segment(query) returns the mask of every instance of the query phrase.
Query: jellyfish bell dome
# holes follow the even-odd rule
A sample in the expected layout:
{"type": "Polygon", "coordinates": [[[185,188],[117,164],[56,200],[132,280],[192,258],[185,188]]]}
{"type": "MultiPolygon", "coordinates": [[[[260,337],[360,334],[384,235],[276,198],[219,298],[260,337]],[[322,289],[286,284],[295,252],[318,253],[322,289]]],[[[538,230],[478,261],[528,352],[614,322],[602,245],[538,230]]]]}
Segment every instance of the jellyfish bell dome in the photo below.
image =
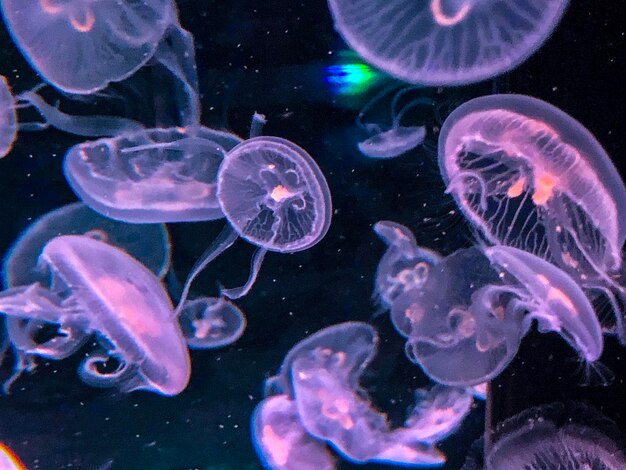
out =
{"type": "Polygon", "coordinates": [[[328,0],[336,29],[350,46],[368,62],[395,77],[408,82],[433,86],[462,85],[491,78],[514,68],[535,52],[551,34],[565,11],[568,0],[424,0],[418,3],[407,0],[328,0]]]}
{"type": "Polygon", "coordinates": [[[294,252],[304,250],[314,245],[324,237],[330,225],[331,217],[331,200],[329,187],[321,171],[311,156],[304,150],[286,139],[261,136],[246,140],[229,151],[219,169],[217,196],[222,210],[236,232],[243,238],[270,251],[283,252],[294,252]]]}
{"type": "Polygon", "coordinates": [[[0,158],[6,156],[11,150],[17,134],[17,120],[14,99],[9,84],[4,76],[0,76],[0,158]]]}
{"type": "Polygon", "coordinates": [[[84,94],[91,93],[107,86],[109,82],[121,80],[131,75],[151,58],[167,27],[175,21],[176,14],[173,2],[169,0],[151,0],[143,2],[124,0],[107,0],[95,2],[88,0],[2,0],[0,4],[5,22],[13,40],[36,71],[49,83],[66,92],[84,94]]]}
{"type": "MultiPolygon", "coordinates": [[[[126,390],[145,389],[168,395],[175,395],[186,387],[190,373],[190,361],[185,341],[172,312],[171,301],[153,273],[121,250],[86,236],[66,235],[50,240],[43,249],[40,260],[46,263],[65,285],[71,286],[76,292],[74,296],[83,315],[87,315],[90,328],[104,337],[112,348],[109,352],[123,361],[128,369],[136,368],[136,373],[121,387],[126,390]]],[[[105,380],[98,371],[96,362],[102,362],[103,356],[94,355],[87,358],[81,370],[81,378],[87,382],[105,380]]],[[[92,383],[96,385],[106,385],[106,383],[92,383]]]]}

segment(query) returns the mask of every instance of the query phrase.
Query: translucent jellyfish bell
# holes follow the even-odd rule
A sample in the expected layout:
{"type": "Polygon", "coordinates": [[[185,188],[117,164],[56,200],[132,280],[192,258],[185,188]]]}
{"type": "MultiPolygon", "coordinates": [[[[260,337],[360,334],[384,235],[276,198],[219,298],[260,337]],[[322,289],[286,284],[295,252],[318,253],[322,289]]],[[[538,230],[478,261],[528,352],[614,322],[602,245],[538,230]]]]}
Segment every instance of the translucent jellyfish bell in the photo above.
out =
{"type": "Polygon", "coordinates": [[[295,403],[284,395],[277,395],[265,399],[258,404],[254,412],[251,423],[254,447],[264,466],[272,470],[332,470],[336,469],[334,459],[325,444],[307,434],[299,419],[295,403]]]}
{"type": "MultiPolygon", "coordinates": [[[[316,334],[320,346],[313,349],[299,350],[291,365],[291,374],[294,397],[302,426],[314,437],[324,440],[345,458],[358,463],[375,462],[415,466],[420,465],[441,465],[446,459],[436,448],[422,442],[404,428],[390,429],[385,415],[374,408],[359,382],[360,377],[376,352],[376,342],[367,345],[363,349],[347,342],[342,345],[335,343],[335,332],[331,328],[324,329],[331,337],[331,344],[325,344],[324,337],[316,334]]],[[[355,322],[336,325],[337,330],[348,333],[351,328],[361,328],[360,324],[355,322]]]]}
{"type": "Polygon", "coordinates": [[[22,463],[18,457],[12,450],[2,443],[0,443],[0,469],[5,470],[26,470],[26,466],[22,463]]]}
{"type": "MultiPolygon", "coordinates": [[[[375,278],[375,295],[383,309],[391,308],[394,300],[402,293],[413,288],[418,288],[426,281],[430,269],[440,261],[441,256],[430,250],[418,246],[411,230],[400,224],[390,221],[379,221],[373,226],[373,230],[388,246],[378,265],[375,278]]],[[[408,336],[410,332],[400,332],[408,336]]]]}
{"type": "Polygon", "coordinates": [[[417,5],[407,0],[395,0],[388,2],[381,0],[328,0],[335,27],[351,48],[368,62],[403,81],[428,85],[461,85],[491,78],[514,68],[535,52],[549,36],[558,23],[568,4],[568,0],[424,0],[417,5]]]}
{"type": "Polygon", "coordinates": [[[168,271],[170,263],[170,239],[165,225],[153,224],[124,224],[101,216],[80,202],[55,209],[36,220],[24,230],[9,249],[3,261],[3,278],[5,287],[30,284],[37,281],[46,282],[46,274],[37,270],[37,260],[43,247],[50,239],[60,235],[86,235],[122,249],[139,261],[161,279],[168,271]]]}
{"type": "Polygon", "coordinates": [[[385,89],[377,95],[362,109],[357,118],[357,125],[366,131],[370,136],[357,144],[359,151],[364,155],[371,158],[382,159],[395,158],[421,145],[426,137],[426,128],[422,126],[401,126],[402,118],[412,109],[419,105],[433,106],[433,102],[431,98],[419,97],[405,104],[398,113],[397,109],[399,101],[407,92],[415,89],[413,86],[399,90],[394,96],[391,103],[391,126],[386,128],[374,123],[367,123],[363,121],[364,117],[370,109],[389,92],[385,89]]]}
{"type": "MultiPolygon", "coordinates": [[[[221,295],[234,299],[244,296],[253,286],[267,251],[291,253],[308,249],[320,241],[328,230],[331,220],[331,200],[330,191],[324,176],[314,160],[305,150],[288,140],[276,137],[257,136],[244,141],[228,152],[219,168],[217,180],[217,199],[228,224],[218,237],[199,259],[187,278],[177,313],[194,279],[207,265],[235,242],[238,236],[259,247],[252,260],[249,277],[243,286],[222,290],[221,295]]],[[[256,134],[265,121],[262,115],[254,114],[251,135],[256,134]]]]}
{"type": "MultiPolygon", "coordinates": [[[[59,334],[48,342],[36,345],[28,354],[37,355],[41,348],[45,357],[56,358],[55,354],[59,352],[65,357],[80,348],[89,334],[95,333],[101,349],[88,355],[79,368],[80,379],[91,385],[106,387],[115,386],[124,391],[143,389],[167,395],[179,394],[185,387],[190,375],[190,362],[186,344],[172,311],[172,305],[158,278],[141,264],[120,249],[86,236],[66,235],[51,239],[44,247],[40,256],[40,266],[50,272],[50,287],[46,288],[38,283],[8,289],[0,294],[0,311],[12,318],[43,321],[58,326],[59,334]],[[109,360],[117,365],[109,371],[109,360]]],[[[12,381],[21,373],[23,364],[17,363],[12,381]]]]}
{"type": "Polygon", "coordinates": [[[6,156],[11,150],[17,134],[17,120],[12,93],[8,83],[4,76],[0,76],[0,158],[6,156]]]}
{"type": "MultiPolygon", "coordinates": [[[[626,467],[626,454],[623,445],[623,434],[616,424],[589,406],[581,403],[555,403],[528,409],[498,425],[491,437],[491,445],[484,451],[486,455],[470,455],[462,468],[468,470],[511,468],[522,468],[530,470],[551,469],[585,469],[618,470],[626,467]]],[[[473,446],[474,454],[483,454],[477,450],[485,446],[473,446]]]]}
{"type": "Polygon", "coordinates": [[[242,311],[232,303],[223,298],[202,297],[186,301],[179,315],[178,320],[189,349],[210,349],[222,347],[236,342],[242,335],[246,326],[246,318],[242,311]]]}
{"type": "Polygon", "coordinates": [[[548,260],[569,274],[585,289],[601,292],[609,298],[616,314],[615,332],[622,342],[626,342],[626,324],[615,296],[626,299],[626,291],[616,280],[622,269],[622,249],[626,236],[626,188],[611,160],[594,136],[576,120],[548,103],[527,96],[511,95],[492,95],[471,100],[459,107],[446,120],[439,136],[439,163],[443,178],[462,212],[489,243],[520,248],[548,260]]]}
{"type": "Polygon", "coordinates": [[[239,137],[229,133],[214,130],[200,126],[191,126],[185,128],[147,129],[80,144],[73,147],[67,152],[64,162],[64,173],[70,185],[80,199],[91,208],[107,217],[131,223],[153,223],[212,220],[224,217],[216,194],[218,169],[227,151],[241,141],[239,137]]]}
{"type": "Polygon", "coordinates": [[[152,0],[148,2],[109,0],[94,2],[87,0],[74,0],[62,2],[55,0],[2,0],[1,4],[3,16],[13,40],[33,67],[46,81],[66,92],[87,94],[106,87],[109,82],[121,80],[131,75],[152,57],[167,27],[176,21],[175,7],[171,0],[152,0]]]}
{"type": "Polygon", "coordinates": [[[532,320],[537,320],[541,332],[554,331],[561,335],[577,352],[580,357],[602,376],[607,372],[597,363],[603,348],[602,332],[592,307],[574,280],[565,273],[538,257],[510,247],[495,246],[481,251],[477,248],[459,250],[446,258],[433,268],[427,281],[421,289],[416,289],[398,297],[393,306],[392,319],[402,318],[409,324],[411,333],[406,346],[407,357],[420,365],[429,376],[441,383],[460,386],[476,385],[497,376],[510,362],[517,352],[521,339],[530,327],[532,320]]]}
{"type": "MultiPolygon", "coordinates": [[[[290,382],[293,363],[297,357],[304,356],[310,352],[320,348],[332,351],[340,351],[347,350],[351,353],[346,358],[352,365],[361,364],[363,368],[373,359],[378,341],[378,336],[375,329],[366,323],[358,322],[344,322],[323,329],[307,337],[293,346],[283,360],[278,374],[267,379],[265,385],[265,395],[285,394],[292,398],[293,394],[290,382]]],[[[353,374],[358,376],[361,372],[353,367],[353,374]]]]}

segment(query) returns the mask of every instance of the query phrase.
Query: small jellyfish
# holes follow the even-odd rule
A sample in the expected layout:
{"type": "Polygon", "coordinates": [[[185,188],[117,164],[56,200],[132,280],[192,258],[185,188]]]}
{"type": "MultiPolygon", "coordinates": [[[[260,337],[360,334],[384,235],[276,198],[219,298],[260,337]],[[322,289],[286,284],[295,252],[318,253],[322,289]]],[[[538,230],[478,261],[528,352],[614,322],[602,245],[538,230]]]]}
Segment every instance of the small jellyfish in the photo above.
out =
{"type": "Polygon", "coordinates": [[[187,128],[146,129],[76,145],[67,152],[64,162],[64,173],[71,187],[81,200],[91,208],[107,217],[131,223],[154,223],[213,220],[224,217],[217,196],[217,181],[218,169],[227,151],[242,140],[233,134],[214,130],[200,126],[192,126],[187,128]]]}
{"type": "Polygon", "coordinates": [[[610,158],[595,138],[584,126],[556,107],[531,97],[516,95],[492,95],[471,100],[458,108],[445,120],[439,139],[439,164],[448,192],[452,194],[464,215],[488,242],[522,249],[549,261],[572,276],[585,291],[605,295],[612,304],[616,318],[612,330],[622,342],[626,342],[626,324],[616,296],[626,300],[626,291],[617,278],[622,272],[622,248],[626,239],[626,188],[610,158]]]}
{"type": "Polygon", "coordinates": [[[324,443],[308,435],[299,420],[295,403],[284,395],[277,395],[265,399],[258,404],[252,416],[251,424],[254,447],[265,468],[272,470],[332,470],[336,469],[334,459],[324,443]]]}
{"type": "Polygon", "coordinates": [[[329,5],[336,29],[344,39],[363,59],[393,76],[407,82],[435,86],[462,85],[491,78],[514,68],[535,52],[545,41],[556,27],[568,4],[566,0],[425,0],[416,5],[408,0],[328,0],[329,5]]]}
{"type": "MultiPolygon", "coordinates": [[[[378,341],[378,336],[374,328],[364,322],[345,322],[324,328],[302,340],[292,347],[284,359],[277,375],[267,379],[265,385],[265,395],[285,394],[292,398],[293,394],[290,382],[291,378],[291,370],[295,359],[317,349],[322,348],[332,351],[348,350],[349,354],[343,359],[353,361],[348,364],[354,366],[359,364],[364,368],[373,359],[378,341]]],[[[354,374],[360,375],[359,369],[355,368],[354,374]]]]}
{"type": "Polygon", "coordinates": [[[357,118],[357,125],[366,131],[370,136],[357,144],[359,151],[367,157],[379,159],[388,159],[397,157],[421,145],[426,137],[426,128],[422,126],[401,126],[402,118],[412,109],[419,105],[433,106],[432,98],[418,97],[405,104],[400,111],[396,111],[400,98],[408,92],[414,90],[414,86],[399,90],[391,101],[391,128],[385,129],[374,123],[364,123],[363,119],[369,109],[378,101],[387,94],[387,90],[383,90],[382,94],[378,94],[362,109],[357,118]]]}
{"type": "Polygon", "coordinates": [[[195,299],[186,301],[178,317],[182,332],[190,349],[210,349],[222,347],[236,342],[242,335],[246,326],[246,318],[242,311],[232,303],[223,298],[200,297],[195,299]]]}
{"type": "MultiPolygon", "coordinates": [[[[301,351],[293,360],[291,374],[294,397],[302,425],[314,437],[324,440],[346,459],[359,463],[376,462],[405,465],[440,465],[445,462],[445,456],[431,445],[425,443],[403,428],[391,429],[384,414],[375,409],[359,383],[360,376],[376,352],[376,343],[368,345],[366,351],[355,348],[353,344],[346,343],[334,347],[324,344],[323,337],[319,337],[320,345],[313,350],[301,351]],[[366,355],[365,362],[358,359],[366,355]]],[[[359,323],[337,325],[340,329],[359,328],[359,323]]]]}
{"type": "Polygon", "coordinates": [[[498,246],[487,248],[483,252],[477,247],[459,250],[443,260],[431,270],[429,278],[422,288],[409,291],[397,298],[392,307],[392,319],[403,318],[410,323],[411,332],[405,349],[410,360],[420,365],[429,376],[440,383],[459,386],[471,386],[492,379],[506,367],[516,354],[521,340],[536,319],[541,332],[554,331],[561,335],[577,352],[582,359],[602,376],[605,372],[597,362],[603,349],[603,341],[601,329],[591,305],[572,278],[542,259],[514,248],[498,246]]]}
{"type": "Polygon", "coordinates": [[[167,28],[176,21],[175,5],[170,0],[153,0],[139,3],[126,0],[108,0],[96,2],[85,0],[75,0],[68,2],[60,2],[56,0],[2,0],[1,5],[5,22],[13,40],[36,71],[49,83],[66,92],[88,94],[106,87],[109,82],[121,80],[131,75],[151,58],[167,28]]]}
{"type": "MultiPolygon", "coordinates": [[[[378,265],[375,278],[374,296],[378,301],[382,309],[391,308],[394,300],[403,293],[413,288],[418,288],[422,286],[428,277],[429,270],[440,261],[441,257],[436,253],[426,248],[418,247],[414,236],[410,229],[395,222],[382,220],[376,223],[373,227],[374,231],[388,246],[378,265]]],[[[411,331],[399,330],[402,335],[408,336],[411,331]]],[[[402,326],[402,322],[393,322],[397,326],[402,326]]]]}
{"type": "MultiPolygon", "coordinates": [[[[189,355],[184,338],[173,314],[171,302],[157,277],[140,263],[118,248],[84,235],[64,235],[52,239],[43,247],[39,260],[39,269],[47,269],[50,277],[49,288],[38,283],[10,288],[0,293],[0,311],[9,317],[26,321],[35,320],[56,326],[57,334],[41,344],[32,339],[32,350],[21,344],[19,348],[24,354],[18,356],[13,375],[5,384],[5,392],[22,372],[34,364],[24,361],[25,357],[40,355],[52,359],[67,357],[83,346],[90,335],[94,333],[99,347],[97,351],[89,353],[80,365],[79,374],[82,380],[91,386],[108,387],[114,386],[125,392],[142,389],[166,395],[176,395],[186,387],[190,373],[189,355]]],[[[35,334],[29,328],[23,328],[23,334],[35,334]]],[[[25,344],[29,338],[21,338],[25,344]]]]}
{"type": "Polygon", "coordinates": [[[15,453],[8,447],[2,443],[0,443],[0,469],[5,470],[27,470],[26,466],[22,463],[15,453]]]}
{"type": "MultiPolygon", "coordinates": [[[[306,151],[292,142],[278,137],[257,136],[242,142],[227,153],[219,168],[217,179],[217,198],[221,209],[228,222],[222,232],[196,263],[187,278],[177,313],[194,279],[209,263],[233,244],[239,236],[258,247],[252,261],[248,279],[243,286],[222,290],[220,294],[233,299],[246,295],[255,282],[263,260],[267,252],[291,253],[308,249],[320,241],[328,230],[331,220],[331,200],[330,191],[324,176],[314,160],[306,151]]],[[[253,118],[251,135],[258,133],[265,121],[263,116],[255,113],[253,118]]]]}
{"type": "Polygon", "coordinates": [[[17,120],[12,92],[6,79],[4,76],[0,76],[0,158],[6,156],[11,150],[17,134],[17,120]]]}
{"type": "Polygon", "coordinates": [[[3,275],[4,287],[30,284],[37,281],[45,283],[46,275],[36,269],[38,258],[42,248],[50,239],[60,235],[85,235],[121,248],[162,279],[170,267],[170,241],[166,226],[157,224],[124,224],[101,216],[82,203],[76,202],[59,208],[45,214],[28,226],[13,243],[3,261],[3,275]]]}
{"type": "Polygon", "coordinates": [[[528,409],[498,425],[491,437],[491,443],[486,449],[482,442],[477,442],[462,468],[466,470],[499,469],[503,468],[535,470],[554,469],[573,470],[577,469],[610,470],[618,470],[626,468],[626,456],[623,444],[623,436],[616,424],[591,407],[580,403],[554,403],[528,409]]]}

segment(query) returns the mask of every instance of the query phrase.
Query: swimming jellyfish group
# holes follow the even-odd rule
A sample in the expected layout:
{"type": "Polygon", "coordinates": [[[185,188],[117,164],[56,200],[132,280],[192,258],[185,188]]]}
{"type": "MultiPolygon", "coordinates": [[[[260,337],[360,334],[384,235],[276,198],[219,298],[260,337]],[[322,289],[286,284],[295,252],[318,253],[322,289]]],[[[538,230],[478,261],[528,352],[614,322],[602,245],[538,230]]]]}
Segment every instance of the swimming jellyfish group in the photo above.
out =
{"type": "MultiPolygon", "coordinates": [[[[439,446],[488,395],[489,383],[511,363],[528,332],[557,333],[586,367],[588,382],[608,384],[612,372],[600,362],[607,334],[626,346],[626,289],[622,251],[626,235],[626,188],[609,155],[585,126],[551,104],[529,96],[497,93],[467,100],[432,127],[415,118],[417,111],[438,114],[435,100],[426,93],[411,99],[411,93],[430,87],[460,86],[491,79],[515,68],[542,47],[566,11],[568,0],[388,0],[327,0],[337,34],[368,63],[404,83],[382,88],[357,116],[356,124],[365,136],[354,148],[371,159],[395,159],[432,140],[445,189],[473,231],[475,244],[444,255],[430,248],[418,230],[389,219],[370,222],[385,248],[375,273],[371,315],[385,313],[405,343],[404,356],[422,370],[430,385],[413,391],[414,400],[401,423],[391,421],[361,382],[378,351],[380,332],[359,317],[323,328],[295,343],[263,386],[263,395],[251,416],[250,435],[261,464],[272,470],[333,470],[340,460],[414,467],[444,466],[447,457],[439,446]],[[392,96],[385,122],[371,118],[370,112],[392,96]],[[595,307],[600,299],[611,307],[612,317],[600,319],[595,307]]],[[[190,382],[192,351],[230,346],[245,333],[246,315],[233,301],[251,294],[267,253],[289,254],[312,248],[326,237],[334,213],[330,188],[315,156],[289,139],[264,134],[266,116],[254,112],[247,136],[203,125],[193,36],[180,25],[175,1],[83,0],[0,0],[2,15],[13,42],[44,82],[30,89],[13,91],[6,77],[0,77],[0,156],[10,158],[14,142],[25,132],[42,132],[50,128],[88,139],[67,148],[62,166],[66,182],[79,200],[43,215],[26,228],[3,255],[0,301],[0,365],[14,363],[1,391],[9,395],[24,372],[32,372],[40,361],[60,361],[81,353],[77,376],[90,387],[113,387],[124,394],[140,389],[166,396],[180,395],[190,382]],[[50,88],[76,103],[93,95],[107,101],[109,84],[124,83],[147,66],[159,71],[169,84],[170,113],[160,109],[146,122],[123,116],[67,113],[45,99],[50,88]],[[246,282],[209,297],[192,289],[195,278],[240,238],[255,247],[246,282]],[[219,222],[223,227],[179,284],[172,273],[172,247],[167,223],[219,222]]],[[[479,441],[463,468],[551,468],[567,458],[578,469],[600,460],[608,468],[626,468],[625,452],[607,429],[590,425],[598,420],[596,411],[554,404],[534,409],[499,425],[488,447],[479,441]]],[[[12,451],[0,443],[0,467],[24,468],[12,451]]]]}

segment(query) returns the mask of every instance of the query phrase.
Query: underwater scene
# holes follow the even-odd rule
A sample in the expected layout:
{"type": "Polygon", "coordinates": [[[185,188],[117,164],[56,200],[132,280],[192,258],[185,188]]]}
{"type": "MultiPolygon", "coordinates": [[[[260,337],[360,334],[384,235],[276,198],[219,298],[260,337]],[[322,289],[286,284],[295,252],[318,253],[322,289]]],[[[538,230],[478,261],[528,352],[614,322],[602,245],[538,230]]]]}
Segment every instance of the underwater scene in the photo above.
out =
{"type": "Polygon", "coordinates": [[[270,2],[187,0],[0,0],[0,215],[0,470],[325,470],[419,468],[454,470],[626,470],[626,261],[626,132],[626,5],[616,0],[274,0],[270,2]]]}

